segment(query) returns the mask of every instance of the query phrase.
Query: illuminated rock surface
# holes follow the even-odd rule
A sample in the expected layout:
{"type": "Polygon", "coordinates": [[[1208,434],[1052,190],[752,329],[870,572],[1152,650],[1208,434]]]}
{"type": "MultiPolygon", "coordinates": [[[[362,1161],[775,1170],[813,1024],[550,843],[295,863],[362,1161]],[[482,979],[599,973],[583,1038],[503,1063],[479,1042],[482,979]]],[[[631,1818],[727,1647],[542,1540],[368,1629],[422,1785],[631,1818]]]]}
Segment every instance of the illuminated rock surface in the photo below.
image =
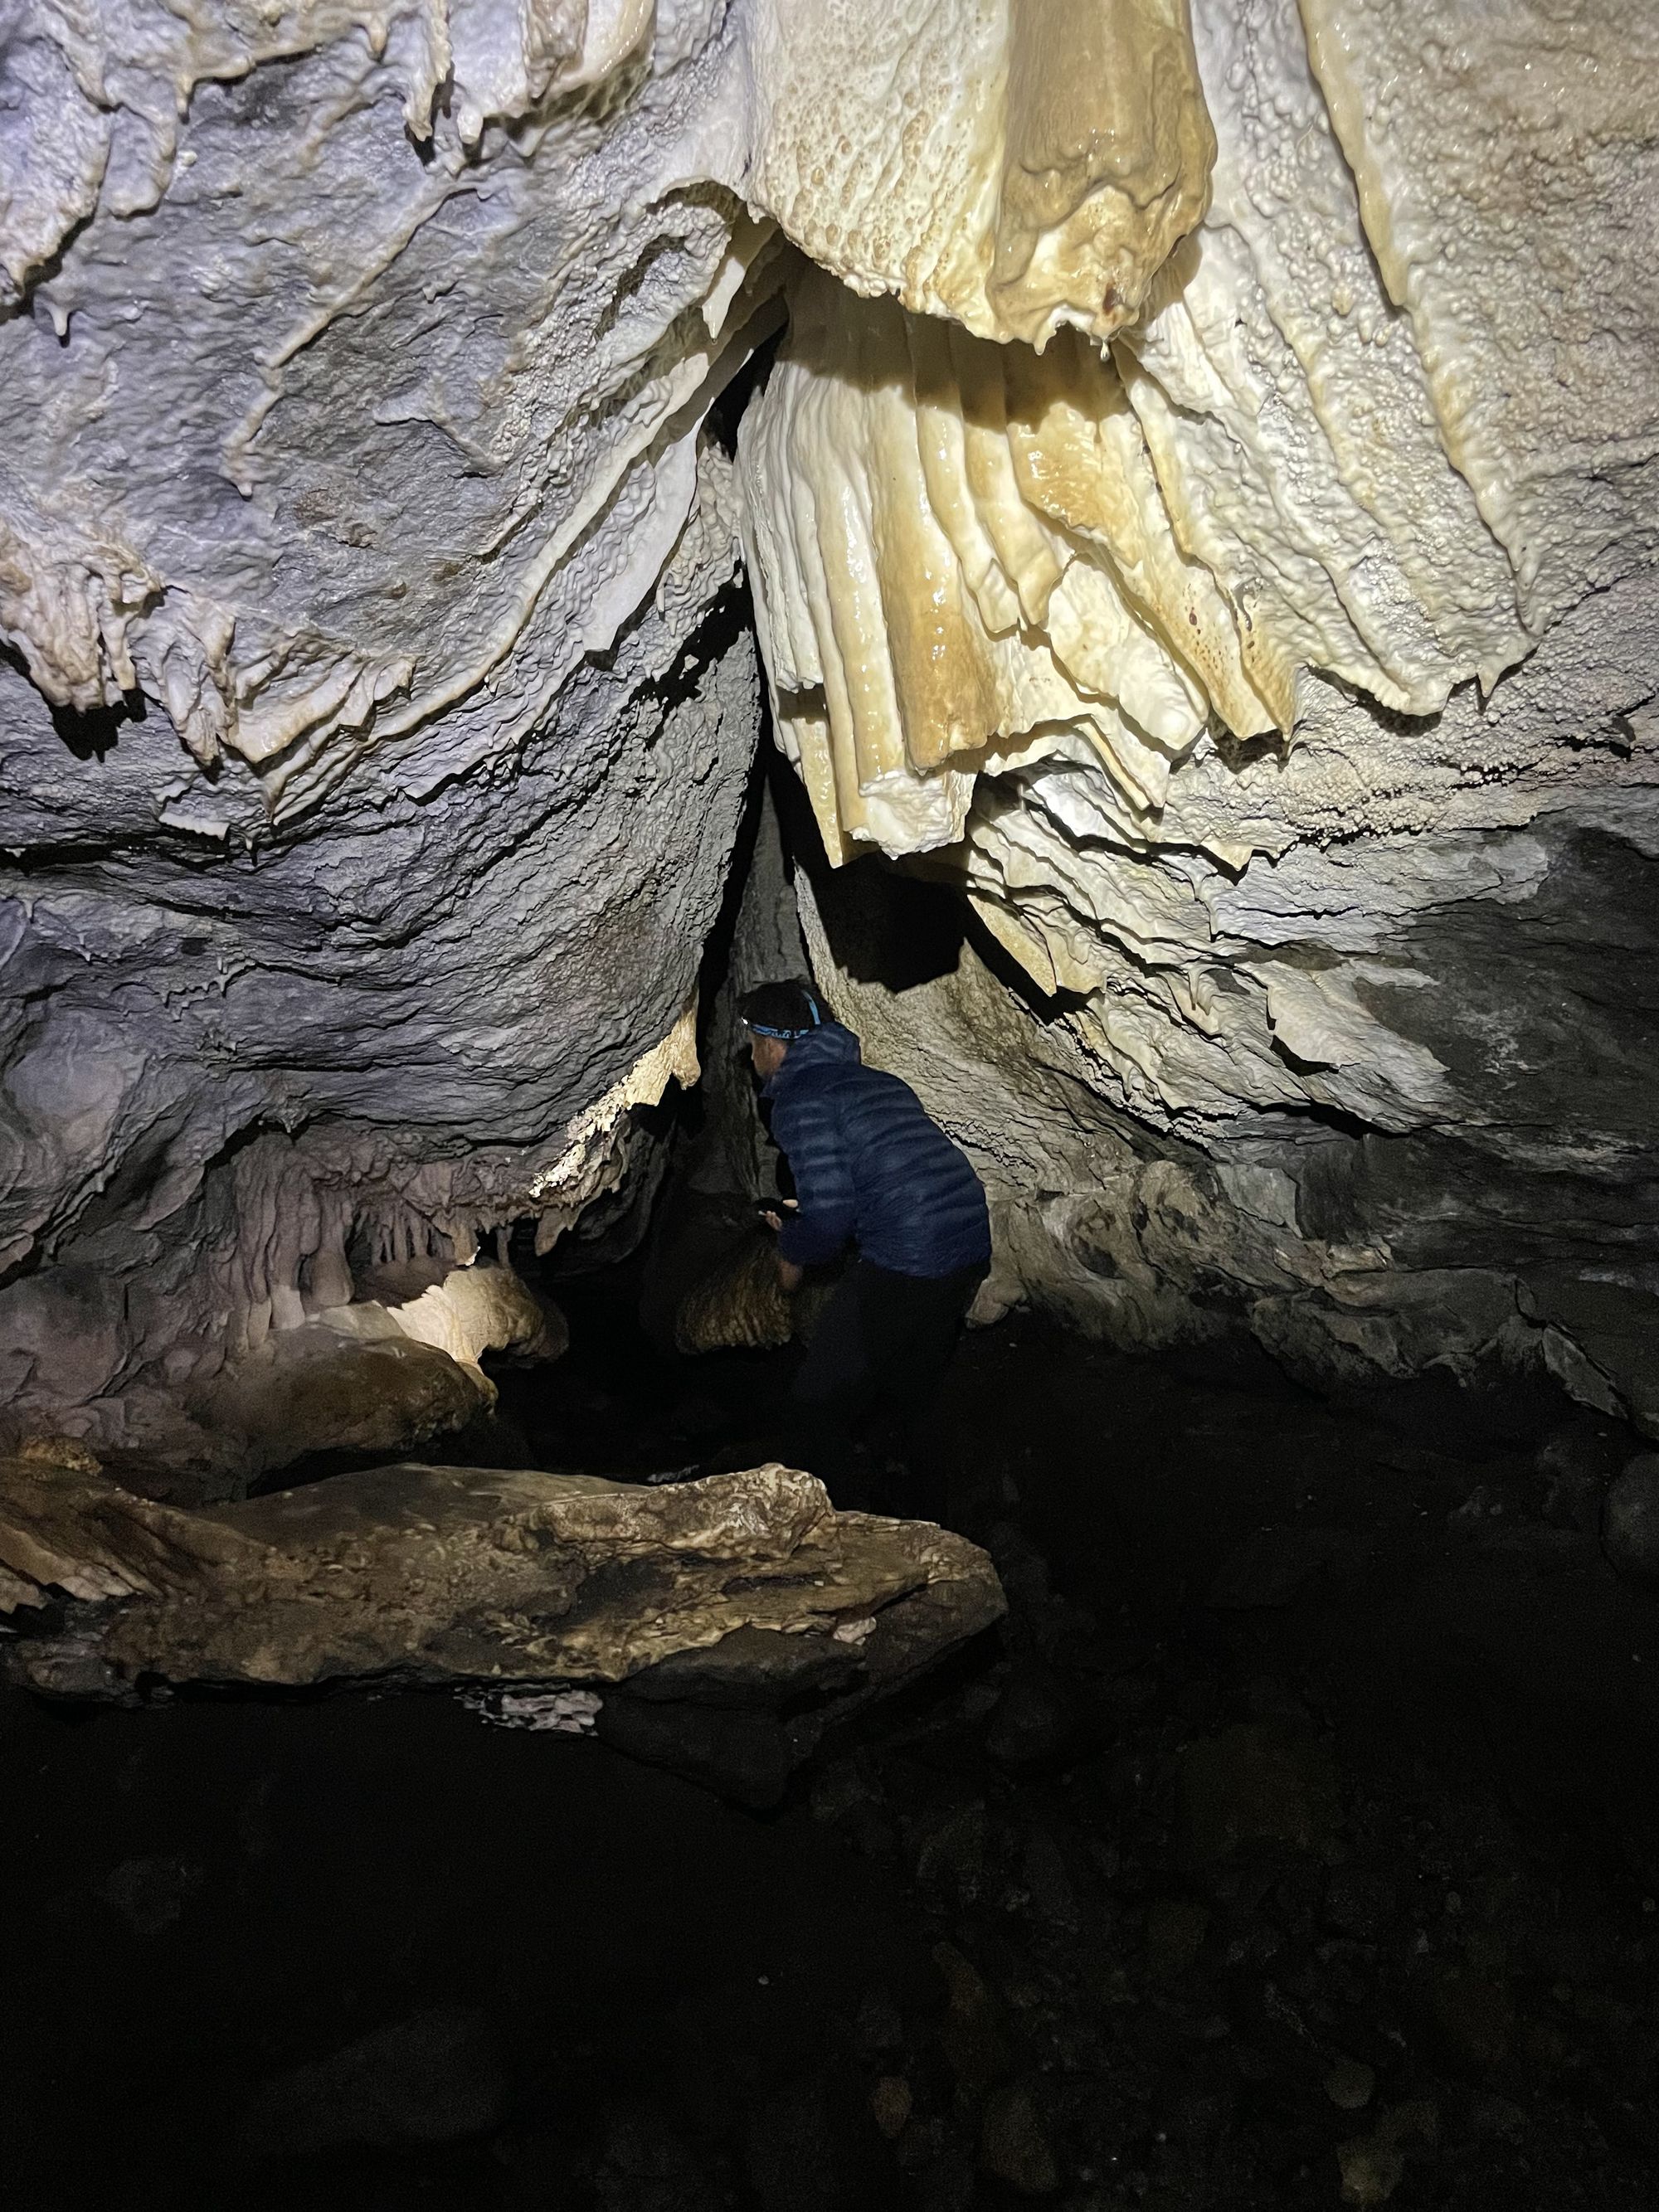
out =
{"type": "Polygon", "coordinates": [[[174,13],[131,0],[70,16],[31,0],[0,31],[0,1386],[8,1427],[144,1447],[226,1367],[349,1304],[377,1264],[468,1262],[490,1231],[534,1218],[544,1249],[607,1193],[645,1188],[634,1109],[696,1072],[693,1004],[758,733],[755,662],[735,579],[745,548],[776,724],[835,862],[876,848],[967,897],[976,923],[956,969],[896,995],[835,943],[864,890],[822,892],[807,921],[825,985],[986,1165],[1002,1238],[992,1303],[1028,1297],[1133,1342],[1245,1325],[1302,1372],[1349,1381],[1540,1356],[1582,1396],[1659,1422],[1654,1194],[1655,479],[1659,349],[1650,269],[1659,39],[1638,10],[1304,0],[671,0],[174,13]],[[781,350],[738,429],[704,422],[729,379],[787,318],[781,350]],[[1037,1014],[985,961],[1022,969],[1037,1014]]]}
{"type": "Polygon", "coordinates": [[[800,1757],[833,1717],[899,1684],[1000,1615],[1004,1601],[990,1560],[966,1540],[930,1525],[836,1512],[812,1477],[775,1466],[658,1490],[578,1475],[397,1465],[193,1513],[131,1495],[94,1472],[35,1459],[0,1462],[0,1596],[9,1611],[42,1607],[54,1589],[81,1601],[58,1632],[30,1634],[9,1647],[15,1678],[57,1694],[125,1695],[139,1679],[268,1686],[382,1679],[407,1683],[633,1683],[648,1701],[775,1710],[810,1695],[808,1714],[785,1724],[775,1752],[800,1757]]]}
{"type": "Polygon", "coordinates": [[[651,42],[649,9],[319,9],[203,18],[112,5],[74,32],[51,9],[9,18],[0,164],[12,311],[0,328],[8,432],[0,466],[1,841],[21,866],[0,916],[5,978],[0,1358],[15,1422],[135,1443],[221,1365],[352,1296],[352,1272],[391,1259],[467,1260],[490,1227],[532,1215],[549,1240],[628,1165],[629,1107],[696,1072],[690,1001],[757,736],[752,647],[728,598],[737,543],[729,465],[698,434],[705,407],[747,346],[745,273],[765,234],[703,176],[714,10],[651,42]]]}
{"type": "Polygon", "coordinates": [[[1300,1372],[1363,1384],[1441,1364],[1540,1358],[1583,1396],[1654,1421],[1659,1305],[1653,1297],[1655,802],[1659,608],[1650,575],[1659,333],[1644,263],[1659,155],[1659,51],[1612,8],[1453,11],[1197,0],[1192,28],[1217,150],[1209,207],[1102,356],[1066,330],[1038,356],[954,330],[922,299],[850,313],[817,274],[792,279],[792,329],[740,441],[757,610],[781,738],[804,776],[832,861],[877,846],[967,891],[979,922],[1041,994],[1036,1022],[967,945],[955,971],[892,998],[878,988],[888,893],[820,885],[819,975],[879,1060],[906,1073],[979,1158],[1000,1199],[1001,1268],[988,1303],[1028,1295],[1124,1340],[1156,1343],[1243,1322],[1300,1372]]]}

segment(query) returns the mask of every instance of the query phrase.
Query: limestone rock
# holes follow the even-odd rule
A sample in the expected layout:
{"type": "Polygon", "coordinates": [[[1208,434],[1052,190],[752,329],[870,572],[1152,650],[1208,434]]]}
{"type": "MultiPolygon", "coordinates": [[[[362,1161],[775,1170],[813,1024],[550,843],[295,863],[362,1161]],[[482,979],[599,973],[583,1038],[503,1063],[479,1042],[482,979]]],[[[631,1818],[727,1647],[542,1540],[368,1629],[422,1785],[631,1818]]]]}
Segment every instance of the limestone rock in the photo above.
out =
{"type": "Polygon", "coordinates": [[[0,841],[10,874],[0,890],[0,1395],[22,1431],[74,1411],[82,1433],[125,1445],[247,1352],[352,1296],[351,1267],[418,1256],[465,1263],[491,1228],[533,1216],[547,1242],[641,1161],[630,1109],[696,1076],[694,997],[757,733],[752,647],[729,595],[738,544],[729,464],[701,425],[765,311],[769,233],[712,174],[722,54],[713,10],[691,9],[654,40],[650,9],[344,9],[185,19],[145,0],[76,15],[25,0],[0,48],[0,368],[9,428],[0,480],[0,841]]]}
{"type": "Polygon", "coordinates": [[[386,1466],[236,1504],[189,1511],[132,1495],[97,1474],[0,1461],[0,1565],[23,1583],[65,1591],[83,1603],[58,1629],[21,1635],[6,1646],[14,1677],[40,1689],[116,1696],[140,1678],[270,1686],[352,1680],[627,1685],[629,1705],[601,1712],[601,1734],[633,1735],[646,1756],[651,1705],[685,1709],[656,1729],[657,1754],[719,1772],[729,1746],[681,1757],[662,1730],[732,1729],[745,1710],[755,1718],[741,1750],[769,1763],[756,1802],[774,1802],[788,1772],[835,1717],[907,1680],[1002,1612],[994,1570],[975,1546],[934,1527],[835,1512],[813,1477],[775,1466],[659,1489],[521,1470],[386,1466]],[[855,1646],[835,1632],[849,1620],[861,1630],[855,1646]]]}
{"type": "Polygon", "coordinates": [[[980,978],[970,945],[954,974],[898,991],[899,949],[847,951],[846,900],[815,883],[818,979],[980,1161],[1000,1201],[1000,1303],[1022,1295],[1121,1342],[1160,1342],[1245,1326],[1298,1374],[1355,1387],[1423,1369],[1543,1370],[1591,1407],[1659,1429],[1659,1308],[1632,1252],[1629,1194],[1653,1183],[1651,965],[1656,921],[1651,508],[1659,355],[1638,251],[1658,186],[1659,46],[1610,3],[1577,10],[1569,35],[1543,4],[1517,8],[1489,45],[1484,9],[1378,15],[1346,0],[1197,0],[1193,52],[1217,148],[1208,206],[1104,354],[1062,329],[1040,357],[978,343],[973,314],[919,292],[856,310],[812,270],[791,278],[791,331],[740,440],[749,554],[780,736],[805,782],[832,864],[877,846],[957,889],[1045,1010],[1038,1023],[980,978]],[[1598,979],[1609,954],[1629,984],[1609,997],[1598,979]]]}
{"type": "MultiPolygon", "coordinates": [[[[567,1347],[569,1336],[562,1315],[549,1302],[537,1299],[510,1267],[476,1265],[444,1271],[436,1281],[386,1309],[391,1320],[404,1338],[436,1347],[459,1364],[476,1370],[485,1352],[511,1352],[528,1359],[556,1359],[567,1347]]],[[[334,1309],[333,1324],[349,1332],[356,1308],[334,1309]]]]}
{"type": "Polygon", "coordinates": [[[746,1230],[730,1245],[708,1276],[681,1298],[674,1321],[675,1348],[690,1355],[721,1348],[776,1349],[790,1342],[793,1329],[792,1304],[779,1282],[775,1236],[763,1226],[746,1230]]]}
{"type": "Polygon", "coordinates": [[[164,1427],[158,1437],[173,1462],[194,1458],[208,1476],[224,1469],[224,1494],[234,1494],[271,1469],[315,1453],[392,1453],[459,1428],[493,1401],[494,1391],[478,1371],[458,1363],[440,1347],[408,1338],[394,1328],[356,1337],[319,1321],[280,1334],[229,1368],[190,1402],[200,1438],[173,1438],[164,1427]]]}
{"type": "Polygon", "coordinates": [[[955,967],[909,975],[902,931],[852,960],[822,884],[805,916],[819,981],[985,1169],[1000,1247],[987,1312],[1023,1299],[1128,1345],[1249,1330],[1298,1375],[1361,1389],[1437,1364],[1465,1376],[1524,1366],[1659,1434],[1651,986],[1659,928],[1655,537],[1659,317],[1648,263],[1659,149],[1659,33],[1615,0],[974,0],[340,6],[275,14],[17,0],[0,46],[0,1420],[9,1443],[45,1427],[135,1450],[171,1431],[226,1370],[343,1305],[386,1264],[465,1265],[490,1232],[533,1217],[543,1247],[661,1166],[635,1109],[696,1079],[698,969],[720,908],[759,725],[755,658],[733,579],[744,547],[775,723],[836,865],[876,850],[927,871],[972,927],[955,967]],[[787,320],[732,443],[721,393],[787,320]]]}
{"type": "Polygon", "coordinates": [[[765,120],[754,154],[753,191],[808,254],[861,295],[890,290],[916,312],[946,317],[988,338],[1018,337],[1041,350],[1060,325],[1073,325],[1103,339],[1134,314],[1159,264],[1201,211],[1213,146],[1183,6],[1172,0],[997,0],[978,8],[891,7],[872,0],[828,10],[763,0],[752,9],[753,47],[765,120]]]}
{"type": "Polygon", "coordinates": [[[381,1267],[374,1278],[396,1304],[366,1298],[328,1308],[297,1325],[280,1330],[179,1399],[136,1400],[126,1407],[125,1436],[141,1452],[147,1488],[181,1504],[241,1496],[272,1472],[311,1455],[392,1455],[460,1427],[495,1404],[496,1389],[478,1363],[489,1352],[533,1360],[559,1357],[568,1338],[562,1317],[550,1301],[534,1297],[510,1269],[479,1264],[460,1269],[434,1262],[428,1269],[381,1267]]]}

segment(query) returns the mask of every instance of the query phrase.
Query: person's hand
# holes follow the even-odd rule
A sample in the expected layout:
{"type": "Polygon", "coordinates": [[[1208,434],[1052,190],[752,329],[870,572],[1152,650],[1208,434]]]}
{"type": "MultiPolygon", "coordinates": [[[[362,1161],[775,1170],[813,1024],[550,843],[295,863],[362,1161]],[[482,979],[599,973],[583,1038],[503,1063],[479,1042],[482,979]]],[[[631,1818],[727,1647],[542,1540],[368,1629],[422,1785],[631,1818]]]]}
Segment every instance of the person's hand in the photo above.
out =
{"type": "Polygon", "coordinates": [[[801,1266],[780,1257],[777,1263],[780,1283],[786,1294],[793,1294],[799,1286],[804,1278],[804,1270],[801,1266]]]}
{"type": "Polygon", "coordinates": [[[776,1211],[763,1210],[760,1217],[763,1223],[775,1232],[781,1231],[783,1224],[781,1216],[776,1211]]]}
{"type": "MultiPolygon", "coordinates": [[[[781,1212],[772,1209],[762,1209],[760,1218],[775,1232],[781,1231],[784,1224],[781,1212]]],[[[798,1200],[784,1199],[778,1201],[778,1207],[791,1213],[798,1211],[798,1200]]]]}

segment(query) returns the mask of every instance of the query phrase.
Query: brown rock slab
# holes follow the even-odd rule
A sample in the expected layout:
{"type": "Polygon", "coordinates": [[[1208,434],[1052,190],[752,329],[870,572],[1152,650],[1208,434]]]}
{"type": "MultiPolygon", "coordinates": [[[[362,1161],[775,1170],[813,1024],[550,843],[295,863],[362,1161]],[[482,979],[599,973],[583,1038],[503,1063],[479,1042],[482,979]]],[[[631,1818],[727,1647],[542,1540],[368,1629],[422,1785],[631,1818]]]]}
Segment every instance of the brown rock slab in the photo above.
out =
{"type": "Polygon", "coordinates": [[[989,1559],[968,1541],[935,1526],[835,1511],[814,1477],[775,1465],[657,1489],[574,1475],[404,1463],[369,1469],[231,1505],[189,1510],[133,1495],[98,1473],[30,1460],[0,1461],[0,1569],[30,1602],[53,1588],[82,1601],[68,1617],[7,1644],[8,1671],[35,1689],[69,1694],[126,1695],[137,1679],[286,1686],[378,1678],[408,1683],[550,1682],[610,1685],[601,1732],[662,1763],[735,1768],[744,1802],[774,1802],[788,1773],[835,1717],[897,1686],[1001,1614],[1004,1601],[989,1559]]]}

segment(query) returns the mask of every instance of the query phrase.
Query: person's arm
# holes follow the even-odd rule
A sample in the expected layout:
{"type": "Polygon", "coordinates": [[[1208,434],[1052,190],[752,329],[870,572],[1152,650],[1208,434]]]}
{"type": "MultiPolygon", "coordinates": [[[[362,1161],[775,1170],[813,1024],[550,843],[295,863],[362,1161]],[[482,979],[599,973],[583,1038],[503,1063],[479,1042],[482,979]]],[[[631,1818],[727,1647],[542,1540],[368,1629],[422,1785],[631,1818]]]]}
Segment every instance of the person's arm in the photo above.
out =
{"type": "Polygon", "coordinates": [[[796,1287],[805,1269],[835,1259],[854,1233],[855,1210],[850,1163],[835,1105],[830,1098],[811,1095],[774,1108],[773,1134],[788,1160],[797,1194],[797,1211],[782,1223],[778,1237],[779,1268],[787,1289],[796,1287]]]}

